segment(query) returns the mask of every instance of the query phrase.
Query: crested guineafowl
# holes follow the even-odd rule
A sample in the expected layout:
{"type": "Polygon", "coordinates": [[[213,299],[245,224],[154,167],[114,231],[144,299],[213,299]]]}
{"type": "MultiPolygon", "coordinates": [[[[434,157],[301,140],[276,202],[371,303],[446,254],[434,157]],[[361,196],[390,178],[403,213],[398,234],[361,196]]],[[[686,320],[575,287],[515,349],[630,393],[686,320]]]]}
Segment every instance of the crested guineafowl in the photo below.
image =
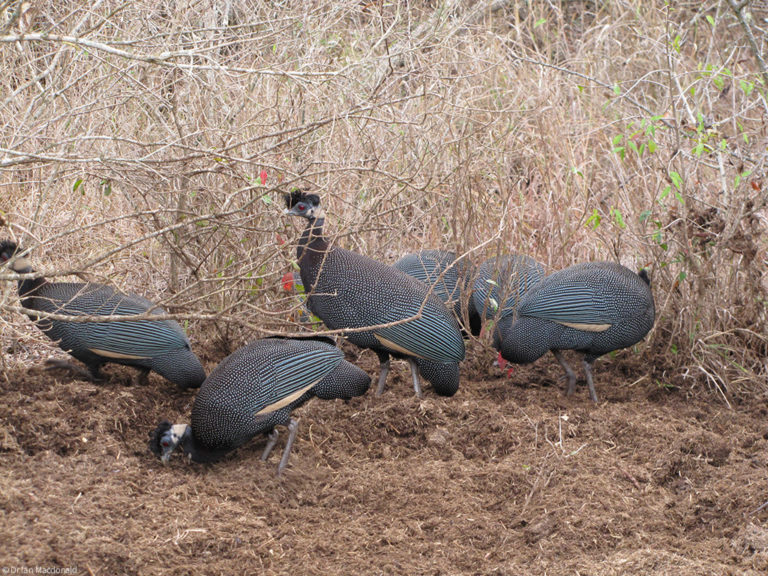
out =
{"type": "MultiPolygon", "coordinates": [[[[368,330],[346,332],[345,337],[359,347],[371,349],[377,353],[381,366],[377,394],[382,394],[389,369],[390,355],[407,359],[410,364],[415,393],[420,396],[421,390],[416,360],[448,365],[464,360],[465,348],[459,325],[452,313],[425,284],[392,267],[360,254],[329,244],[323,233],[324,215],[317,195],[295,191],[286,197],[287,213],[306,218],[309,222],[298,243],[297,257],[303,284],[308,294],[308,308],[331,329],[356,329],[372,327],[368,330]]],[[[443,386],[432,384],[436,393],[446,395],[455,393],[458,383],[443,386]]]]}
{"type": "Polygon", "coordinates": [[[597,402],[592,373],[592,364],[599,357],[609,352],[631,346],[643,339],[653,326],[655,317],[654,302],[649,279],[644,269],[638,275],[623,266],[612,262],[593,262],[575,265],[547,276],[519,302],[515,315],[503,318],[498,322],[494,337],[494,346],[505,360],[519,364],[533,362],[551,350],[565,371],[568,382],[567,395],[575,391],[576,375],[561,354],[562,350],[575,350],[583,353],[586,378],[592,400],[597,402]]]}
{"type": "Polygon", "coordinates": [[[490,259],[482,263],[478,268],[474,276],[472,299],[476,314],[487,319],[500,318],[513,314],[518,302],[535,286],[545,277],[543,265],[527,255],[511,254],[490,259]]]}
{"type": "Polygon", "coordinates": [[[432,249],[405,255],[394,263],[393,267],[419,280],[428,286],[432,286],[435,294],[444,302],[447,307],[452,308],[456,317],[463,326],[469,325],[468,332],[475,336],[479,335],[481,327],[481,319],[474,306],[469,305],[466,317],[463,312],[464,301],[467,291],[468,267],[464,261],[457,262],[455,254],[448,251],[432,249]]]}
{"type": "MultiPolygon", "coordinates": [[[[100,367],[107,362],[137,367],[145,380],[149,371],[154,371],[182,388],[199,387],[206,378],[204,369],[196,355],[192,352],[189,341],[180,325],[172,320],[158,320],[73,322],[43,317],[36,312],[41,312],[69,316],[129,316],[146,314],[161,315],[166,313],[163,309],[138,295],[122,293],[109,286],[93,283],[48,282],[44,277],[18,280],[18,293],[27,314],[46,335],[63,349],[87,366],[89,378],[100,379],[100,367]]],[[[0,244],[0,263],[10,262],[10,268],[20,274],[31,274],[35,272],[26,259],[19,256],[22,252],[13,241],[3,240],[0,244]]],[[[84,371],[66,362],[49,360],[49,364],[69,368],[74,371],[84,371]]]]}
{"type": "Polygon", "coordinates": [[[213,370],[200,389],[193,404],[190,425],[162,421],[150,435],[149,448],[166,463],[176,446],[180,444],[187,457],[196,462],[214,462],[260,433],[269,437],[261,458],[265,461],[277,441],[276,425],[288,426],[289,434],[278,468],[278,476],[287,463],[299,422],[291,417],[292,411],[313,397],[324,399],[347,399],[365,394],[370,385],[370,377],[362,370],[344,360],[342,352],[330,342],[318,339],[293,339],[267,338],[244,346],[226,358],[213,370]]]}

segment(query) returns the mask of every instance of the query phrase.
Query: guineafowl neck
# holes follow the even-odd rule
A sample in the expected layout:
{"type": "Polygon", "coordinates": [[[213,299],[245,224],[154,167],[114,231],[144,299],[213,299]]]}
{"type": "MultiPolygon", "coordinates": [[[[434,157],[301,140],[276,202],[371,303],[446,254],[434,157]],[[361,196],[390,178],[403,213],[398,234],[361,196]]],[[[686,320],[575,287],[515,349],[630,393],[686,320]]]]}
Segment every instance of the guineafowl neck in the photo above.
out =
{"type": "MultiPolygon", "coordinates": [[[[32,296],[48,283],[45,278],[35,278],[33,279],[22,279],[18,281],[18,293],[21,299],[22,305],[27,308],[35,308],[34,304],[35,300],[32,296]]],[[[20,274],[30,274],[36,272],[31,266],[24,266],[23,268],[15,269],[14,271],[20,274]]]]}
{"type": "Polygon", "coordinates": [[[316,253],[320,257],[328,250],[328,245],[324,235],[324,217],[310,219],[299,241],[297,252],[297,258],[300,262],[307,252],[309,258],[313,258],[316,253]]]}
{"type": "Polygon", "coordinates": [[[221,459],[224,455],[230,451],[229,449],[221,449],[211,448],[195,438],[193,431],[191,426],[187,426],[186,430],[179,443],[183,450],[185,455],[195,462],[214,462],[221,459]]]}

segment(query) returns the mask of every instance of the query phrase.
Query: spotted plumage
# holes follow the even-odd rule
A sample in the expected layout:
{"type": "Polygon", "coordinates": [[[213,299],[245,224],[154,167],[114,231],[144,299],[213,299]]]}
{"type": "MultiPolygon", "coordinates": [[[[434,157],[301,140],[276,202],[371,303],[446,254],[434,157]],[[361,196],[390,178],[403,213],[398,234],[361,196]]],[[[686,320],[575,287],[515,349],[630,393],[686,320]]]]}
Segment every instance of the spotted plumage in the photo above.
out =
{"type": "Polygon", "coordinates": [[[480,333],[481,319],[473,305],[468,306],[467,313],[464,313],[465,300],[467,299],[469,274],[467,264],[463,261],[457,261],[454,252],[432,249],[405,255],[394,263],[393,267],[419,280],[432,288],[434,292],[455,315],[461,325],[470,328],[462,330],[476,336],[480,333]]]}
{"type": "MultiPolygon", "coordinates": [[[[128,316],[145,314],[164,315],[166,311],[139,295],[121,292],[109,286],[93,283],[50,282],[44,278],[18,280],[18,291],[22,305],[41,330],[64,350],[85,364],[93,378],[99,378],[101,366],[108,362],[136,367],[145,372],[154,371],[182,388],[199,387],[205,378],[205,372],[180,325],[172,320],[151,321],[147,320],[108,322],[72,322],[42,317],[35,312],[44,312],[69,316],[128,316]]],[[[15,243],[7,240],[0,242],[0,263],[9,262],[16,273],[29,274],[35,272],[26,259],[18,256],[22,252],[15,243]]]]}
{"type": "Polygon", "coordinates": [[[432,293],[423,283],[392,267],[365,256],[330,244],[323,235],[324,217],[318,196],[297,191],[286,196],[287,212],[308,219],[308,224],[299,241],[297,256],[302,282],[308,294],[308,308],[331,329],[351,329],[373,327],[372,329],[346,333],[345,337],[357,346],[374,350],[380,358],[381,368],[377,393],[381,392],[385,385],[390,355],[410,360],[415,392],[421,394],[416,359],[443,364],[452,364],[463,360],[465,352],[464,343],[458,323],[436,294],[432,293]]]}
{"type": "Polygon", "coordinates": [[[519,302],[515,315],[504,317],[498,322],[494,337],[494,344],[505,360],[520,364],[533,362],[551,350],[564,368],[568,382],[568,395],[575,391],[576,375],[561,354],[561,350],[575,350],[583,353],[586,377],[592,399],[597,402],[591,368],[595,360],[606,353],[633,345],[645,337],[654,324],[655,308],[649,280],[645,271],[636,274],[623,266],[610,262],[593,262],[575,265],[546,277],[519,302]]]}
{"type": "Polygon", "coordinates": [[[524,296],[544,278],[545,274],[543,266],[531,257],[518,254],[511,254],[490,259],[484,262],[479,266],[475,275],[472,298],[476,313],[483,318],[501,318],[513,314],[518,303],[524,296]]]}
{"type": "Polygon", "coordinates": [[[330,343],[314,339],[284,339],[272,338],[257,341],[242,347],[222,361],[211,373],[201,387],[193,405],[190,425],[173,425],[164,420],[150,435],[150,449],[166,463],[175,447],[179,444],[190,459],[199,462],[215,461],[259,434],[270,434],[270,439],[261,458],[265,460],[277,439],[276,426],[289,426],[290,434],[278,470],[279,474],[286,465],[298,424],[291,416],[292,411],[314,397],[325,399],[346,399],[364,394],[370,385],[370,377],[362,370],[344,360],[342,352],[330,343]]]}

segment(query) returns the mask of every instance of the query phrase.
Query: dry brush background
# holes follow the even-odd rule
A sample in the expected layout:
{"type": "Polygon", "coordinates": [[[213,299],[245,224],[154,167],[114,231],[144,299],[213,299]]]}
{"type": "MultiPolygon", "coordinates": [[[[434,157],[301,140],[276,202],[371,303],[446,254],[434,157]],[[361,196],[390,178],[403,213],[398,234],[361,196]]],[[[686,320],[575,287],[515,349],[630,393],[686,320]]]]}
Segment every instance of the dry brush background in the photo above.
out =
{"type": "MultiPolygon", "coordinates": [[[[726,0],[665,1],[511,0],[376,2],[344,1],[168,0],[4,1],[0,45],[0,212],[3,234],[24,243],[38,269],[50,277],[77,275],[155,298],[185,324],[193,344],[211,365],[251,338],[300,328],[289,320],[298,300],[283,292],[280,279],[292,266],[299,227],[283,215],[280,193],[299,186],[320,193],[341,245],[387,262],[422,247],[447,247],[476,261],[501,253],[522,252],[541,260],[550,271],[589,259],[617,260],[633,269],[649,267],[657,306],[657,323],[649,338],[623,357],[641,355],[629,378],[648,389],[670,386],[704,390],[726,407],[738,396],[768,397],[766,193],[768,71],[765,61],[768,11],[763,2],[726,0]]],[[[2,270],[0,334],[4,385],[12,390],[14,374],[54,352],[19,311],[12,274],[2,270]]],[[[470,346],[470,365],[491,362],[485,339],[470,346]]]]}
{"type": "MultiPolygon", "coordinates": [[[[281,296],[279,279],[293,258],[294,224],[282,217],[279,192],[301,185],[321,193],[345,245],[386,261],[421,247],[445,246],[478,260],[498,252],[521,251],[540,259],[551,270],[589,259],[612,259],[651,270],[658,307],[658,324],[648,341],[652,350],[692,385],[702,381],[726,394],[765,379],[765,259],[766,70],[762,59],[766,13],[757,2],[736,13],[729,2],[408,2],[103,1],[91,3],[6,1],[2,59],[2,215],[6,232],[30,248],[38,266],[50,275],[73,272],[155,297],[188,321],[193,340],[229,351],[253,336],[290,329],[285,311],[296,303],[281,296]]],[[[6,343],[27,323],[16,314],[4,314],[2,333],[6,343]]],[[[16,305],[11,289],[5,292],[4,310],[16,305]]]]}

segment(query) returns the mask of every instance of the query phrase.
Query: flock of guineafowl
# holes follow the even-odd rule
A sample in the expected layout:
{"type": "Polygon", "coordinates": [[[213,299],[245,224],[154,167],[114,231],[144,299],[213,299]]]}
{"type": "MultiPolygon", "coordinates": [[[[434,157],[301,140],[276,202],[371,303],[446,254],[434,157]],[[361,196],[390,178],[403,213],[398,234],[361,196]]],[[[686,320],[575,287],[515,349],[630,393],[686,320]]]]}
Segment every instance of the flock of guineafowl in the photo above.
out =
{"type": "MultiPolygon", "coordinates": [[[[493,318],[493,343],[503,361],[529,364],[551,350],[567,374],[567,394],[573,394],[577,378],[560,351],[575,350],[583,353],[586,378],[592,400],[597,401],[591,366],[600,355],[638,343],[653,327],[655,312],[648,276],[609,262],[582,263],[545,276],[544,268],[529,256],[511,255],[486,261],[470,274],[467,262],[446,251],[426,250],[406,256],[391,266],[329,243],[324,233],[324,215],[317,195],[296,191],[286,195],[287,214],[303,217],[309,221],[298,243],[297,258],[308,309],[330,329],[343,330],[345,338],[359,347],[374,350],[380,361],[377,395],[385,388],[391,357],[406,359],[410,366],[415,393],[421,396],[421,380],[427,380],[438,395],[453,396],[459,388],[459,364],[464,358],[466,333],[479,334],[485,319],[493,318]]],[[[139,368],[144,379],[151,370],[182,388],[198,388],[189,425],[162,421],[150,435],[149,448],[166,463],[177,445],[193,461],[214,461],[261,433],[270,435],[261,458],[266,459],[277,441],[277,425],[287,426],[289,434],[278,469],[279,475],[286,465],[298,426],[290,413],[311,398],[346,399],[367,393],[371,380],[367,373],[347,361],[333,340],[309,334],[307,338],[268,338],[249,343],[223,360],[207,377],[182,328],[173,320],[133,320],[130,316],[165,314],[163,309],[142,297],[99,284],[51,282],[35,275],[21,248],[7,240],[0,243],[0,262],[22,275],[17,287],[23,308],[45,334],[87,367],[88,372],[68,363],[58,362],[97,380],[103,363],[116,363],[139,368]],[[94,316],[120,316],[120,321],[87,320],[94,316]]]]}

